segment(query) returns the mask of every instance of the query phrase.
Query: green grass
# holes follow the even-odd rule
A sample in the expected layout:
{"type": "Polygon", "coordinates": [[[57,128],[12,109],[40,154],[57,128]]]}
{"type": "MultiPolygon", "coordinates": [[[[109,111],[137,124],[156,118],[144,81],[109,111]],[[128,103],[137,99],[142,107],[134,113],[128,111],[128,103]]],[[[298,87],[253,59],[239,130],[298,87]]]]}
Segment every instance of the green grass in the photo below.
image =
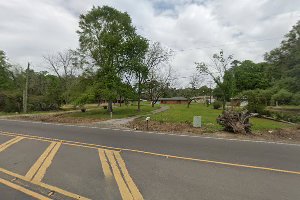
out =
{"type": "MultiPolygon", "coordinates": [[[[141,105],[141,110],[139,113],[137,110],[137,106],[135,105],[129,105],[128,107],[124,105],[121,106],[123,107],[114,107],[113,115],[113,119],[116,119],[130,117],[138,115],[144,115],[154,110],[159,108],[159,106],[155,106],[153,109],[150,105],[141,105]]],[[[83,113],[84,112],[72,113],[67,114],[64,116],[71,117],[85,118],[96,119],[110,119],[110,115],[105,108],[104,110],[103,107],[101,107],[97,109],[90,109],[92,110],[87,109],[87,111],[83,113]]]]}
{"type": "Polygon", "coordinates": [[[216,123],[216,119],[218,115],[223,111],[219,110],[215,110],[202,104],[191,104],[189,109],[186,105],[178,105],[174,104],[176,105],[170,105],[170,109],[168,111],[161,113],[156,114],[151,117],[151,119],[156,121],[163,122],[183,123],[187,123],[192,124],[193,116],[202,116],[202,124],[206,127],[212,127],[215,129],[219,129],[222,127],[217,124],[216,123]]]}
{"type": "Polygon", "coordinates": [[[0,116],[2,116],[14,114],[15,113],[12,113],[0,112],[0,116]]]}
{"type": "MultiPolygon", "coordinates": [[[[202,124],[204,128],[208,131],[213,131],[222,130],[221,126],[217,124],[216,119],[222,112],[221,110],[216,110],[211,107],[206,107],[206,105],[200,104],[192,104],[188,109],[186,105],[170,105],[170,109],[165,112],[156,114],[151,117],[151,119],[157,121],[161,122],[184,123],[192,124],[193,116],[202,116],[202,124]]],[[[251,121],[253,125],[253,130],[264,130],[277,129],[281,128],[290,127],[291,125],[270,120],[257,118],[252,118],[251,121]]]]}
{"type": "Polygon", "coordinates": [[[293,125],[285,123],[283,123],[271,120],[259,118],[251,118],[250,121],[253,125],[252,129],[258,131],[268,130],[272,130],[281,128],[285,128],[292,127],[293,125]]]}

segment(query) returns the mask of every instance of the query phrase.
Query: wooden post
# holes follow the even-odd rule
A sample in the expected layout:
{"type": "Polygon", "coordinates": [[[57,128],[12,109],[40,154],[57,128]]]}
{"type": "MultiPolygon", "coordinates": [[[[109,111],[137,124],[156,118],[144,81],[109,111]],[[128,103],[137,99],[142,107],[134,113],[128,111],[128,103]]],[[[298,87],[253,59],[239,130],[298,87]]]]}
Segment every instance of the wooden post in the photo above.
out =
{"type": "Polygon", "coordinates": [[[29,76],[29,72],[30,64],[28,61],[28,65],[26,71],[26,77],[25,88],[23,92],[23,112],[26,113],[27,113],[28,109],[27,111],[28,97],[28,92],[29,76]]]}

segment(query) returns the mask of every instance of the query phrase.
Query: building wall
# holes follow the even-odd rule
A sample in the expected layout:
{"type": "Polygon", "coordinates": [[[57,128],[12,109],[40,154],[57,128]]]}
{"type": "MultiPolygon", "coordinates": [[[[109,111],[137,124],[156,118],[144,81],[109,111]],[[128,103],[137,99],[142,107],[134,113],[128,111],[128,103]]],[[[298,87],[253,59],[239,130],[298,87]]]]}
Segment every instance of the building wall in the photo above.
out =
{"type": "Polygon", "coordinates": [[[186,104],[189,102],[186,100],[161,100],[160,103],[163,104],[186,104]]]}

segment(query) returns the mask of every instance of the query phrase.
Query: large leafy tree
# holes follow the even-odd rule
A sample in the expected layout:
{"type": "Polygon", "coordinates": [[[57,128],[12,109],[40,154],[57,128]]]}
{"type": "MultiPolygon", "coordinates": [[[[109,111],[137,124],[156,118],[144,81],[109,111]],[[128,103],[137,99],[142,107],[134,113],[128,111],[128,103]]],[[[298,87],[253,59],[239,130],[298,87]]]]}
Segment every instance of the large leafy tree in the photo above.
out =
{"type": "Polygon", "coordinates": [[[300,20],[297,23],[288,34],[285,35],[285,39],[281,43],[280,47],[276,48],[268,53],[265,54],[265,60],[272,65],[269,71],[270,74],[275,83],[277,83],[280,88],[284,87],[291,92],[295,92],[300,91],[300,20]]]}
{"type": "Polygon", "coordinates": [[[11,73],[9,69],[11,66],[8,61],[6,56],[4,52],[0,50],[0,89],[2,90],[6,90],[12,87],[13,81],[12,73],[11,73]]]}
{"type": "Polygon", "coordinates": [[[239,93],[245,90],[264,89],[265,89],[270,86],[270,79],[267,73],[267,70],[269,66],[265,63],[259,63],[257,64],[249,60],[245,60],[236,66],[233,67],[231,71],[233,72],[235,84],[235,92],[239,93]]]}
{"type": "Polygon", "coordinates": [[[101,7],[94,7],[86,14],[80,16],[79,26],[80,30],[78,32],[81,51],[90,57],[94,65],[98,68],[97,72],[96,87],[99,94],[109,102],[108,111],[112,112],[112,101],[117,98],[123,80],[124,74],[132,70],[140,69],[140,61],[144,55],[142,52],[146,52],[148,46],[146,40],[137,34],[130,17],[126,12],[121,12],[113,8],[106,6],[101,7]]]}

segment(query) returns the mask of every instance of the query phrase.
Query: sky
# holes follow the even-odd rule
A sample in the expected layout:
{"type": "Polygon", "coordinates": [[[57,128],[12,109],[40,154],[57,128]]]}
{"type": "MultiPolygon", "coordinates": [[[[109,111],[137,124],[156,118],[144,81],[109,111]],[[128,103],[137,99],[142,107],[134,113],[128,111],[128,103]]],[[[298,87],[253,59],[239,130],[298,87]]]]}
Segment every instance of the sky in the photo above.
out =
{"type": "Polygon", "coordinates": [[[78,36],[76,32],[78,28],[79,15],[87,13],[93,5],[98,6],[107,5],[128,13],[132,18],[133,23],[139,34],[154,42],[160,42],[163,46],[173,49],[175,54],[170,62],[177,76],[177,87],[187,87],[189,77],[195,72],[195,62],[209,62],[211,55],[223,49],[226,55],[233,54],[234,59],[241,60],[249,59],[258,62],[263,61],[263,54],[278,46],[285,35],[300,18],[300,1],[292,0],[178,0],[88,0],[0,0],[0,49],[5,51],[11,62],[25,67],[29,60],[36,71],[48,70],[43,60],[43,56],[70,49],[78,48],[78,36]]]}

